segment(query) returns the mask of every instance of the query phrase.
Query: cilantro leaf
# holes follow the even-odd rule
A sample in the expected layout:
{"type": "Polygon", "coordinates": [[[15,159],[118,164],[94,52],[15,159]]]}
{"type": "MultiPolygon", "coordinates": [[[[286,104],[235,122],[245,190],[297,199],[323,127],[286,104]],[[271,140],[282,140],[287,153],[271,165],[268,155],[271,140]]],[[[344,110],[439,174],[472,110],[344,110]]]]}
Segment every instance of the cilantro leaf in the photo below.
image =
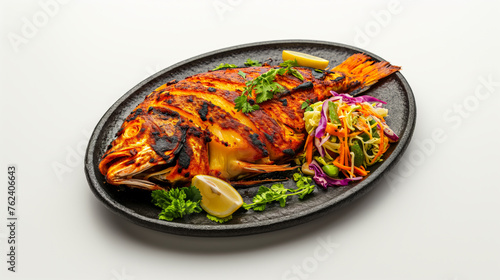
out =
{"type": "Polygon", "coordinates": [[[245,73],[240,70],[238,73],[238,75],[239,75],[245,79],[246,79],[246,73],[245,73]]]}
{"type": "Polygon", "coordinates": [[[163,209],[158,216],[159,219],[170,221],[177,218],[181,218],[186,215],[194,213],[200,213],[202,209],[199,204],[201,200],[201,195],[199,191],[196,187],[190,186],[192,187],[179,188],[168,190],[154,190],[151,194],[153,204],[163,209]],[[188,197],[194,200],[187,199],[188,197]]]}
{"type": "Polygon", "coordinates": [[[301,109],[306,109],[310,104],[310,102],[308,98],[307,100],[302,103],[301,105],[301,109]]]}
{"type": "Polygon", "coordinates": [[[280,92],[283,88],[282,86],[276,83],[272,83],[266,84],[262,84],[255,87],[255,92],[257,93],[256,97],[256,101],[257,103],[261,103],[268,100],[273,98],[275,92],[280,92]]]}
{"type": "Polygon", "coordinates": [[[304,79],[302,75],[302,74],[295,69],[294,68],[290,68],[289,71],[292,75],[296,77],[300,80],[303,81],[304,79]]]}
{"type": "Polygon", "coordinates": [[[257,195],[261,195],[262,194],[270,191],[270,188],[269,188],[265,186],[260,186],[258,191],[257,194],[257,195]]]}
{"type": "Polygon", "coordinates": [[[253,203],[257,205],[253,205],[255,206],[247,205],[245,208],[245,204],[244,206],[243,204],[244,208],[248,210],[253,208],[254,211],[257,211],[261,212],[265,210],[266,206],[266,204],[264,203],[259,204],[253,203]]]}
{"type": "Polygon", "coordinates": [[[241,96],[237,97],[235,100],[235,109],[244,113],[252,112],[261,108],[255,104],[250,104],[248,101],[248,96],[255,92],[255,103],[261,103],[272,98],[275,92],[276,93],[283,89],[283,87],[274,81],[275,77],[278,73],[279,69],[271,69],[252,80],[245,83],[246,87],[244,89],[241,96]]]}
{"type": "Polygon", "coordinates": [[[186,194],[178,189],[173,189],[169,191],[163,190],[157,190],[153,191],[151,195],[152,195],[153,203],[157,206],[161,208],[166,208],[171,205],[174,200],[180,199],[184,199],[186,196],[186,194]]]}
{"type": "Polygon", "coordinates": [[[207,218],[215,222],[222,223],[224,223],[232,219],[232,215],[222,218],[217,217],[209,214],[207,214],[207,218]]]}
{"type": "Polygon", "coordinates": [[[282,208],[283,206],[285,208],[288,196],[297,195],[299,199],[304,199],[307,195],[312,193],[315,189],[315,185],[311,185],[312,181],[310,177],[296,173],[292,176],[296,182],[297,188],[295,189],[291,189],[285,188],[283,184],[279,183],[277,184],[273,184],[270,188],[263,186],[259,187],[259,189],[257,193],[252,200],[252,204],[243,203],[243,208],[247,210],[252,209],[255,211],[264,211],[267,204],[274,202],[278,202],[282,208]]]}
{"type": "Polygon", "coordinates": [[[294,173],[292,177],[294,181],[297,181],[303,176],[299,173],[294,173]]]}
{"type": "Polygon", "coordinates": [[[236,68],[239,66],[232,64],[225,63],[220,63],[216,68],[212,69],[212,71],[221,70],[219,69],[228,68],[236,68]]]}
{"type": "MultiPolygon", "coordinates": [[[[278,68],[276,73],[280,75],[285,75],[287,72],[287,68],[280,68],[279,70],[278,68]]],[[[276,70],[275,68],[274,70],[276,70]]]]}
{"type": "MultiPolygon", "coordinates": [[[[273,98],[275,94],[284,90],[284,87],[275,81],[277,75],[285,75],[289,73],[301,80],[304,80],[303,76],[295,69],[291,67],[298,66],[297,60],[287,60],[279,65],[286,68],[271,69],[252,80],[246,82],[241,95],[235,99],[235,109],[244,113],[249,113],[261,108],[257,105],[248,103],[248,96],[252,96],[255,95],[255,103],[261,103],[273,98]]],[[[246,74],[240,71],[237,73],[246,79],[246,74]]],[[[250,64],[249,60],[246,61],[250,64]]]]}
{"type": "Polygon", "coordinates": [[[308,176],[303,176],[298,173],[294,173],[294,182],[295,181],[298,188],[295,192],[299,194],[299,199],[304,199],[305,196],[313,192],[314,190],[314,185],[311,185],[312,181],[312,178],[308,176]],[[297,175],[295,175],[295,174],[299,174],[297,175]]]}
{"type": "Polygon", "coordinates": [[[260,107],[257,105],[256,104],[252,105],[248,102],[248,99],[246,95],[242,95],[234,99],[235,105],[235,109],[237,109],[237,111],[242,111],[243,113],[247,113],[252,112],[259,109],[260,107]]]}
{"type": "Polygon", "coordinates": [[[271,186],[271,190],[276,193],[279,194],[285,194],[288,190],[285,188],[284,188],[283,184],[275,184],[271,186]]]}
{"type": "Polygon", "coordinates": [[[255,67],[259,67],[263,65],[259,62],[260,61],[250,59],[247,59],[245,63],[243,64],[250,67],[254,66],[255,67]]]}
{"type": "Polygon", "coordinates": [[[270,99],[274,96],[274,94],[279,92],[284,89],[281,85],[275,82],[275,76],[279,73],[281,69],[271,69],[258,77],[254,79],[250,85],[255,92],[256,96],[256,103],[261,103],[270,99]]]}
{"type": "Polygon", "coordinates": [[[191,187],[184,187],[180,189],[186,194],[186,200],[191,200],[189,201],[197,202],[201,201],[202,197],[200,192],[199,189],[194,186],[189,186],[191,187]]]}
{"type": "Polygon", "coordinates": [[[307,113],[307,111],[311,111],[315,110],[311,107],[310,106],[310,102],[312,102],[308,99],[301,104],[301,109],[304,109],[307,113]]]}
{"type": "Polygon", "coordinates": [[[181,218],[185,215],[196,213],[201,213],[201,208],[198,203],[179,199],[173,201],[172,204],[162,210],[162,211],[159,215],[159,219],[170,221],[177,218],[181,218]]]}
{"type": "Polygon", "coordinates": [[[296,59],[294,60],[287,60],[280,64],[280,66],[285,67],[286,71],[284,72],[289,73],[296,77],[302,81],[304,80],[303,76],[295,69],[291,67],[294,67],[299,66],[299,65],[296,59]]]}
{"type": "Polygon", "coordinates": [[[294,67],[299,66],[299,65],[296,59],[292,60],[286,60],[280,64],[280,66],[285,67],[294,67]]]}

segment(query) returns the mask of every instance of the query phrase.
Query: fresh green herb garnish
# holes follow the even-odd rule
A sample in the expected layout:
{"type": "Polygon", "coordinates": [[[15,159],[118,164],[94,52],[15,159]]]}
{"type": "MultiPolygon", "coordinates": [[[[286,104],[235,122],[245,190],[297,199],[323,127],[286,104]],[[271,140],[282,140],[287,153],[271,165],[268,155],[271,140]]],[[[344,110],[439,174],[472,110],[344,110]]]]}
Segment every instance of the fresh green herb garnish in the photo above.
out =
{"type": "MultiPolygon", "coordinates": [[[[275,82],[276,75],[286,75],[288,72],[303,81],[303,76],[295,69],[291,67],[298,66],[297,61],[287,60],[279,65],[286,68],[271,69],[252,80],[245,83],[245,87],[241,95],[235,99],[235,109],[244,113],[249,113],[261,108],[256,104],[251,104],[247,98],[252,95],[252,92],[255,92],[255,99],[254,103],[261,103],[270,99],[274,96],[274,94],[283,90],[283,86],[275,82]]],[[[237,73],[242,77],[247,78],[241,74],[243,73],[237,73]]]]}
{"type": "Polygon", "coordinates": [[[294,173],[293,176],[293,180],[295,181],[298,188],[308,188],[312,189],[308,192],[298,197],[301,199],[303,199],[305,195],[306,195],[310,193],[314,190],[314,185],[310,185],[312,182],[312,178],[309,176],[305,176],[299,173],[294,173]]]}
{"type": "Polygon", "coordinates": [[[294,60],[287,60],[280,64],[280,66],[285,67],[286,67],[286,69],[285,73],[289,73],[296,77],[302,81],[304,80],[303,76],[295,69],[291,67],[294,67],[299,66],[299,65],[296,59],[294,60]]]}
{"type": "Polygon", "coordinates": [[[281,69],[273,69],[265,73],[264,73],[255,79],[248,85],[246,89],[249,93],[253,90],[255,90],[256,96],[256,103],[261,103],[270,99],[275,95],[273,94],[279,92],[284,89],[281,85],[274,81],[277,74],[283,75],[281,69]]]}
{"type": "Polygon", "coordinates": [[[252,112],[259,109],[260,108],[258,105],[254,104],[253,105],[248,102],[248,98],[246,95],[242,95],[236,98],[235,99],[235,109],[244,113],[252,112]]]}
{"type": "Polygon", "coordinates": [[[231,215],[227,217],[221,218],[208,214],[207,213],[207,218],[215,222],[222,223],[224,223],[232,219],[232,215],[231,215]]]}
{"type": "Polygon", "coordinates": [[[315,185],[311,185],[312,179],[311,177],[304,176],[296,172],[293,176],[294,181],[296,181],[297,189],[289,189],[284,187],[281,183],[277,184],[273,184],[270,188],[263,186],[261,186],[252,201],[254,203],[248,204],[244,203],[243,206],[246,210],[252,209],[255,211],[264,211],[267,204],[274,202],[279,202],[281,207],[286,207],[286,201],[289,196],[296,195],[301,199],[305,199],[303,198],[314,191],[315,185]]]}
{"type": "Polygon", "coordinates": [[[259,62],[260,61],[249,59],[247,59],[245,63],[243,63],[247,66],[252,67],[259,67],[263,65],[259,62]]]}
{"type": "Polygon", "coordinates": [[[151,194],[153,203],[163,209],[157,218],[164,220],[171,221],[176,218],[181,218],[186,215],[194,213],[200,213],[202,210],[200,203],[202,197],[199,190],[196,187],[193,186],[187,187],[172,189],[168,191],[164,190],[154,190],[151,194]]]}
{"type": "Polygon", "coordinates": [[[239,75],[245,79],[246,79],[246,73],[245,73],[240,70],[238,73],[238,75],[239,75]]]}
{"type": "Polygon", "coordinates": [[[266,207],[266,204],[271,203],[275,201],[279,202],[281,207],[284,207],[286,204],[286,197],[287,189],[281,184],[273,184],[270,188],[263,186],[259,188],[258,192],[252,201],[254,203],[248,204],[244,203],[243,208],[247,210],[252,209],[255,211],[264,211],[266,207]]]}
{"type": "Polygon", "coordinates": [[[294,67],[299,66],[299,65],[296,59],[292,60],[286,60],[281,63],[280,64],[281,67],[294,67]]]}
{"type": "Polygon", "coordinates": [[[309,111],[313,111],[314,109],[310,106],[311,102],[310,104],[311,101],[308,99],[301,104],[301,109],[305,110],[306,112],[309,111]]]}
{"type": "Polygon", "coordinates": [[[328,101],[328,109],[330,121],[335,124],[341,124],[339,117],[337,113],[337,104],[331,101],[328,101]]]}
{"type": "Polygon", "coordinates": [[[283,87],[274,81],[277,74],[284,73],[284,67],[279,69],[272,69],[262,74],[253,80],[245,82],[245,86],[246,85],[241,95],[235,99],[235,109],[244,113],[252,112],[261,108],[255,104],[250,104],[248,101],[248,96],[254,91],[256,95],[255,103],[260,103],[270,99],[273,97],[275,92],[282,91],[283,87]]]}
{"type": "Polygon", "coordinates": [[[223,63],[220,64],[215,68],[211,71],[221,70],[219,69],[228,68],[237,68],[238,66],[233,64],[223,63]]]}

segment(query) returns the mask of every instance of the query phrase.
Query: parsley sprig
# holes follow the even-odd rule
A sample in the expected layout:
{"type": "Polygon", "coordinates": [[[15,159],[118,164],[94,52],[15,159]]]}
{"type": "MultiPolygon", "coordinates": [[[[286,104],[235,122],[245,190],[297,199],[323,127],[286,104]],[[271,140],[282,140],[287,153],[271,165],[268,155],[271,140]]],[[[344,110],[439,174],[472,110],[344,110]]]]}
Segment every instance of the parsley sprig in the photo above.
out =
{"type": "Polygon", "coordinates": [[[242,94],[242,95],[236,98],[235,99],[235,109],[237,109],[237,111],[242,111],[243,113],[247,113],[252,112],[259,109],[260,108],[259,105],[253,103],[255,102],[252,99],[252,103],[249,102],[248,97],[246,94],[242,94]]]}
{"type": "MultiPolygon", "coordinates": [[[[240,96],[235,99],[235,109],[244,113],[249,113],[261,108],[256,103],[261,103],[270,99],[275,95],[273,94],[281,92],[284,88],[275,81],[277,75],[285,75],[289,73],[302,81],[304,78],[297,70],[291,67],[299,66],[296,60],[287,60],[279,65],[284,68],[271,69],[252,80],[246,81],[244,90],[240,96]],[[255,100],[249,98],[252,94],[253,91],[255,94],[255,100]]],[[[241,71],[237,73],[245,79],[246,79],[246,74],[241,71]]]]}
{"type": "Polygon", "coordinates": [[[207,214],[207,218],[215,222],[222,223],[224,223],[232,219],[232,215],[226,216],[228,217],[221,218],[214,216],[210,214],[207,214]]]}
{"type": "Polygon", "coordinates": [[[285,188],[283,184],[279,183],[277,184],[273,184],[270,188],[263,186],[260,187],[257,193],[254,197],[251,204],[244,203],[243,206],[246,210],[252,209],[255,211],[265,211],[266,205],[274,202],[278,202],[282,208],[286,206],[287,198],[290,196],[297,195],[299,199],[304,199],[304,197],[314,191],[315,185],[311,185],[312,179],[313,178],[296,173],[293,176],[294,181],[296,181],[297,189],[291,189],[285,188]]]}
{"type": "Polygon", "coordinates": [[[250,59],[247,59],[245,63],[244,64],[245,66],[252,67],[258,67],[262,66],[262,65],[259,61],[250,59]]]}
{"type": "Polygon", "coordinates": [[[302,81],[304,80],[303,76],[295,69],[291,67],[294,67],[299,66],[299,65],[296,59],[294,60],[287,60],[280,64],[280,66],[285,67],[285,74],[288,73],[289,73],[296,77],[302,81]]]}
{"type": "Polygon", "coordinates": [[[234,64],[222,63],[221,63],[215,68],[211,70],[214,71],[226,68],[237,68],[238,66],[234,64]]]}
{"type": "Polygon", "coordinates": [[[308,99],[301,104],[301,109],[305,110],[305,112],[309,111],[313,111],[314,109],[310,106],[312,101],[308,99]]]}
{"type": "Polygon", "coordinates": [[[160,219],[170,221],[177,218],[181,218],[186,215],[194,213],[200,213],[202,210],[200,203],[202,197],[200,191],[196,187],[192,186],[190,187],[176,188],[168,191],[166,190],[154,190],[151,194],[153,203],[162,209],[162,210],[158,217],[160,219]]]}

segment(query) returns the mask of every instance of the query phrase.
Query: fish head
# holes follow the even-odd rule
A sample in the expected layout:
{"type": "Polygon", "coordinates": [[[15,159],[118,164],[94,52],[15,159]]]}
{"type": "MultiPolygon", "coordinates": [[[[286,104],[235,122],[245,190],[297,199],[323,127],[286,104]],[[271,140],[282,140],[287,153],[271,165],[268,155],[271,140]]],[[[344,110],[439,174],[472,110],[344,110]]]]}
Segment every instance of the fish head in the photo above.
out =
{"type": "Polygon", "coordinates": [[[154,173],[169,172],[176,163],[178,156],[184,145],[186,136],[187,126],[182,125],[183,121],[176,112],[156,108],[150,109],[146,109],[138,107],[129,115],[117,133],[117,138],[113,141],[108,150],[103,156],[99,165],[100,172],[105,175],[107,182],[114,185],[119,185],[123,184],[134,187],[152,190],[163,188],[147,179],[154,173]]]}

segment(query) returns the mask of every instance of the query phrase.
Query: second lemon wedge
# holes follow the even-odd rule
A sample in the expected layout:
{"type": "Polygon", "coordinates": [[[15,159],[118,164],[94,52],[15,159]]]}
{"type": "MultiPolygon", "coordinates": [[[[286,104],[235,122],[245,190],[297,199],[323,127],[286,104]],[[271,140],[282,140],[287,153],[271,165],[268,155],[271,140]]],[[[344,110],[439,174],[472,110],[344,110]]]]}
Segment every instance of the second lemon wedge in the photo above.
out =
{"type": "Polygon", "coordinates": [[[303,53],[294,51],[287,50],[283,50],[282,54],[282,58],[284,61],[287,60],[297,60],[297,63],[301,66],[314,68],[323,70],[324,69],[328,66],[329,62],[329,61],[322,58],[303,53]]]}
{"type": "Polygon", "coordinates": [[[242,206],[243,200],[240,194],[228,183],[218,178],[207,175],[198,175],[192,178],[192,185],[198,188],[202,196],[202,199],[200,205],[206,212],[214,216],[221,218],[227,217],[233,213],[242,206]]]}

